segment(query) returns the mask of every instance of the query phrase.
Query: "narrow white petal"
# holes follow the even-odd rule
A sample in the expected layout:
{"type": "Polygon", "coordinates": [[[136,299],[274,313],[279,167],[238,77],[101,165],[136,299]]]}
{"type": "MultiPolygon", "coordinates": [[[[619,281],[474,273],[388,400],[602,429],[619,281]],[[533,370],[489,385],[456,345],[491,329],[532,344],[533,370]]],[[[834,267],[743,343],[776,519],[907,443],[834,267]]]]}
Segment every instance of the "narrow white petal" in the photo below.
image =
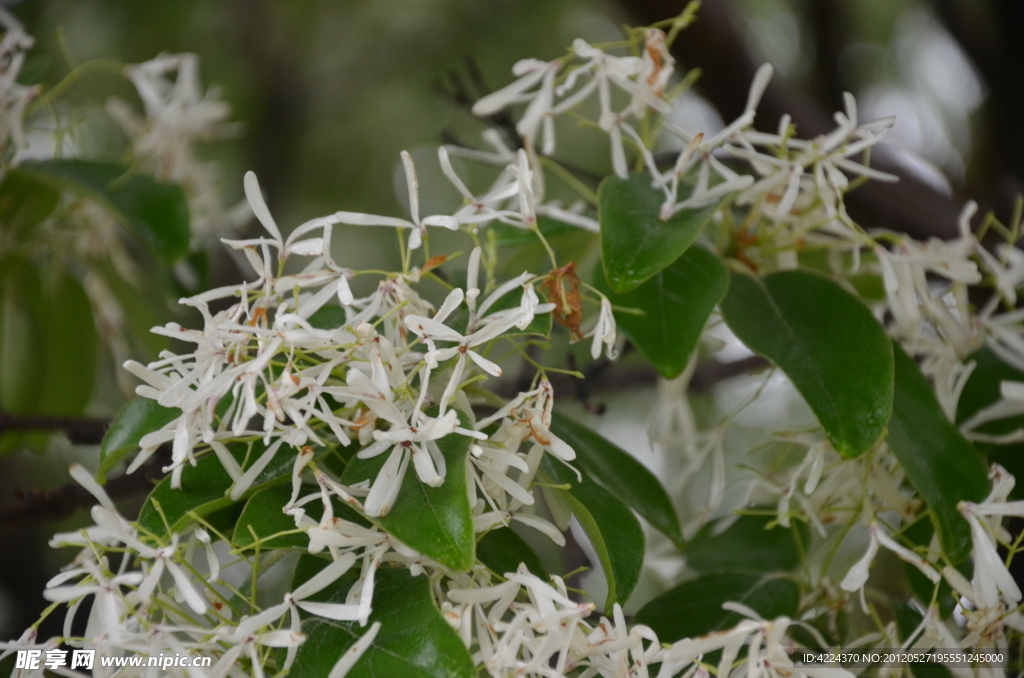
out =
{"type": "Polygon", "coordinates": [[[367,515],[373,517],[378,517],[386,514],[392,506],[400,488],[408,462],[408,456],[401,446],[395,446],[391,454],[379,472],[364,503],[364,509],[367,515]]]}
{"type": "Polygon", "coordinates": [[[296,603],[299,608],[318,616],[338,621],[358,621],[360,614],[360,607],[357,605],[352,605],[336,603],[310,602],[301,601],[296,603]]]}
{"type": "Polygon", "coordinates": [[[409,198],[410,210],[414,224],[420,224],[419,209],[418,181],[415,166],[411,157],[407,151],[403,150],[401,153],[401,158],[407,182],[407,187],[409,198]]]}
{"type": "Polygon", "coordinates": [[[191,609],[198,614],[205,614],[207,610],[206,602],[195,589],[185,572],[174,563],[168,561],[167,568],[175,582],[177,589],[183,596],[191,609]]]}
{"type": "Polygon", "coordinates": [[[249,171],[245,174],[244,181],[244,188],[247,199],[257,218],[263,226],[277,242],[281,242],[282,238],[279,230],[264,201],[257,178],[254,172],[249,171]]]}
{"type": "Polygon", "coordinates": [[[868,579],[870,566],[877,552],[879,545],[878,539],[874,532],[872,532],[868,549],[863,557],[856,563],[850,569],[840,584],[840,586],[843,590],[852,592],[861,589],[868,579]]]}
{"type": "Polygon", "coordinates": [[[356,560],[356,555],[347,552],[294,590],[293,595],[298,601],[313,595],[333,583],[350,569],[356,560]]]}
{"type": "Polygon", "coordinates": [[[75,463],[70,466],[69,472],[73,479],[97,499],[102,506],[112,513],[117,514],[117,509],[105,491],[87,470],[79,464],[75,463]]]}
{"type": "Polygon", "coordinates": [[[493,376],[498,377],[502,376],[502,370],[497,364],[487,359],[473,351],[467,351],[467,353],[472,360],[482,369],[493,376]]]}
{"type": "Polygon", "coordinates": [[[237,501],[250,487],[253,483],[275,456],[283,441],[280,439],[273,443],[233,485],[230,493],[230,497],[233,501],[237,501]]]}
{"type": "Polygon", "coordinates": [[[328,678],[344,678],[350,670],[370,646],[381,627],[381,622],[374,622],[366,633],[351,647],[345,651],[328,675],[328,678]]]}
{"type": "Polygon", "coordinates": [[[431,487],[437,487],[443,484],[445,478],[440,475],[435,467],[433,460],[430,454],[425,450],[412,447],[410,449],[412,460],[418,476],[421,481],[431,487]]]}

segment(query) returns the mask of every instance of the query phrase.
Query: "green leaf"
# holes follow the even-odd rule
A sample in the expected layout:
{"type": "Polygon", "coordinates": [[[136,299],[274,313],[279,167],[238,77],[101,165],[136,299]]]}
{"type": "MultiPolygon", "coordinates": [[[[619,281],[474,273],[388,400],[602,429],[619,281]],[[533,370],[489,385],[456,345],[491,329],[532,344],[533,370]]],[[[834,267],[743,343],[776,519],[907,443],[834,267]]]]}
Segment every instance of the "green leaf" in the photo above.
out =
{"type": "Polygon", "coordinates": [[[720,307],[730,328],[749,348],[773,361],[791,380],[818,418],[834,448],[845,457],[856,457],[876,444],[884,432],[892,410],[893,388],[893,362],[891,345],[883,328],[860,300],[824,276],[802,271],[781,271],[758,279],[744,273],[733,272],[729,291],[720,307]]]}
{"type": "Polygon", "coordinates": [[[696,244],[685,251],[682,256],[635,289],[625,294],[615,294],[600,271],[596,275],[597,287],[606,294],[614,306],[642,310],[643,316],[619,310],[614,313],[617,324],[665,379],[674,379],[685,369],[701,335],[707,320],[714,308],[724,297],[729,285],[729,272],[720,258],[703,247],[696,244]]]}
{"type": "Polygon", "coordinates": [[[38,399],[40,376],[42,370],[41,329],[38,317],[41,295],[41,285],[35,269],[26,261],[20,258],[6,257],[0,263],[0,409],[13,414],[31,413],[38,399]]]}
{"type": "Polygon", "coordinates": [[[571,486],[569,490],[556,490],[568,503],[572,511],[587,535],[598,556],[608,587],[608,595],[604,607],[606,614],[610,614],[615,603],[625,603],[638,582],[642,568],[645,545],[645,539],[642,527],[628,507],[584,473],[581,483],[569,468],[545,455],[541,462],[540,471],[555,484],[571,486]]]}
{"type": "Polygon", "coordinates": [[[27,237],[30,231],[51,213],[56,206],[59,198],[59,191],[48,184],[15,170],[9,172],[0,184],[0,220],[5,232],[19,239],[27,237]]]}
{"type": "Polygon", "coordinates": [[[129,169],[116,163],[61,159],[44,161],[30,161],[21,164],[18,171],[29,177],[46,181],[58,188],[64,188],[101,201],[121,215],[129,228],[158,256],[168,262],[173,262],[187,255],[189,244],[189,214],[187,201],[180,187],[175,184],[158,183],[153,177],[144,174],[130,173],[129,169]]]}
{"type": "MultiPolygon", "coordinates": [[[[347,674],[347,678],[381,678],[387,676],[410,678],[473,678],[477,675],[472,660],[457,634],[444,619],[432,600],[429,579],[424,576],[412,577],[407,569],[384,565],[376,573],[372,611],[367,626],[361,628],[357,622],[337,622],[303,612],[302,631],[308,636],[299,649],[288,678],[325,678],[342,655],[377,621],[381,627],[370,646],[347,674]]],[[[319,602],[345,603],[350,588],[359,576],[359,568],[354,568],[348,574],[307,600],[319,602]]],[[[291,590],[311,577],[328,564],[327,560],[305,555],[299,560],[291,590]]]]}
{"type": "MultiPolygon", "coordinates": [[[[657,633],[659,641],[671,643],[684,638],[693,638],[735,625],[741,620],[736,614],[722,609],[722,603],[738,602],[749,606],[767,620],[781,616],[794,617],[799,609],[800,589],[794,580],[778,577],[764,577],[750,573],[720,572],[707,574],[685,582],[647,603],[635,615],[634,622],[648,626],[657,633]]],[[[736,560],[742,559],[737,552],[736,560]]]]}
{"type": "Polygon", "coordinates": [[[97,473],[97,480],[103,483],[107,473],[114,468],[127,455],[138,449],[138,444],[142,437],[163,427],[181,414],[181,410],[161,406],[153,399],[138,397],[125,405],[115,417],[106,431],[100,446],[100,461],[97,473]]]}
{"type": "MultiPolygon", "coordinates": [[[[296,532],[295,519],[283,513],[283,507],[289,502],[291,495],[291,487],[286,484],[267,488],[251,496],[238,517],[233,533],[232,543],[238,551],[253,547],[258,539],[261,549],[292,548],[307,549],[310,540],[304,533],[296,532]],[[295,534],[281,534],[291,532],[295,534]]],[[[366,526],[370,526],[366,519],[351,507],[332,498],[333,516],[366,526]]],[[[314,520],[319,521],[323,514],[323,506],[321,502],[314,501],[304,506],[306,515],[314,520]]]]}
{"type": "MultiPolygon", "coordinates": [[[[370,520],[408,546],[453,570],[468,571],[475,562],[475,541],[472,516],[466,483],[467,454],[471,441],[469,437],[454,433],[436,441],[445,459],[447,471],[443,484],[432,488],[421,481],[410,462],[394,506],[386,516],[370,520]]],[[[350,485],[367,480],[373,481],[390,454],[390,450],[371,459],[351,458],[342,479],[343,484],[350,485]]],[[[467,416],[459,412],[460,426],[473,428],[467,416]]]]}
{"type": "Polygon", "coordinates": [[[170,348],[172,342],[169,338],[150,332],[152,327],[165,324],[169,317],[167,299],[173,298],[171,290],[166,287],[163,275],[155,275],[161,271],[147,270],[138,271],[142,279],[133,283],[122,278],[114,266],[108,260],[94,263],[93,270],[108,288],[124,311],[126,336],[131,342],[131,348],[141,362],[147,362],[157,357],[161,351],[170,348]]]}
{"type": "Polygon", "coordinates": [[[347,317],[344,309],[340,306],[328,305],[322,307],[312,314],[308,319],[309,324],[317,329],[332,330],[345,326],[347,321],[347,317]]]}
{"type": "Polygon", "coordinates": [[[493,572],[500,575],[511,572],[515,572],[520,564],[524,563],[529,571],[542,579],[547,580],[549,576],[540,559],[530,546],[510,527],[500,527],[489,531],[476,543],[476,557],[493,572]]]}
{"type": "MultiPolygon", "coordinates": [[[[238,519],[232,540],[233,545],[240,550],[252,546],[259,538],[261,550],[281,548],[306,548],[309,544],[309,539],[304,533],[284,534],[279,533],[296,532],[295,520],[282,512],[282,508],[290,500],[291,490],[289,486],[277,486],[260,491],[249,498],[238,519]]],[[[321,508],[318,516],[309,515],[315,520],[319,520],[323,507],[314,500],[307,508],[312,509],[321,508]]]]}
{"type": "Polygon", "coordinates": [[[43,415],[72,416],[81,414],[91,399],[96,371],[98,339],[90,301],[79,282],[63,272],[56,272],[44,287],[40,313],[42,361],[42,378],[35,410],[43,415]]]}
{"type": "MultiPolygon", "coordinates": [[[[495,244],[500,247],[509,247],[522,245],[539,244],[540,240],[534,231],[498,222],[493,222],[489,229],[495,236],[495,244]]],[[[546,238],[568,233],[580,232],[581,228],[544,216],[537,216],[537,227],[546,238]]]]}
{"type": "Polygon", "coordinates": [[[744,515],[719,534],[715,534],[717,522],[706,525],[686,546],[687,565],[699,573],[706,574],[723,571],[763,573],[795,570],[801,563],[801,552],[805,552],[810,543],[810,531],[806,524],[794,521],[792,528],[777,526],[767,529],[774,518],[770,516],[744,515]]]}
{"type": "MultiPolygon", "coordinates": [[[[661,191],[651,186],[650,176],[644,172],[633,172],[627,180],[612,175],[603,180],[598,190],[599,216],[604,271],[611,288],[617,293],[625,293],[635,288],[675,261],[694,241],[716,210],[718,205],[680,211],[667,221],[660,219],[660,209],[665,197],[661,191]]],[[[686,199],[688,191],[681,189],[679,199],[686,199]]]]}
{"type": "Polygon", "coordinates": [[[684,541],[676,512],[668,495],[663,486],[650,470],[621,448],[592,430],[556,412],[552,418],[551,431],[577,451],[577,464],[613,495],[625,503],[653,526],[679,545],[684,541]]]}
{"type": "MultiPolygon", "coordinates": [[[[157,536],[163,536],[173,532],[179,532],[192,521],[190,514],[202,517],[240,502],[268,487],[289,482],[296,450],[283,444],[271,461],[237,502],[230,499],[228,492],[233,482],[216,456],[210,452],[198,459],[195,467],[186,463],[181,475],[181,489],[171,488],[171,476],[164,478],[153,490],[147,498],[139,514],[138,522],[141,528],[157,536]]],[[[244,470],[258,459],[265,449],[261,440],[250,443],[235,443],[227,448],[244,470]]],[[[313,462],[331,452],[330,448],[314,447],[313,462]]]]}
{"type": "Polygon", "coordinates": [[[971,538],[969,525],[956,508],[960,501],[982,502],[988,494],[989,486],[985,462],[977,451],[947,418],[935,396],[932,387],[913,360],[898,345],[894,345],[895,367],[895,395],[887,442],[902,465],[910,481],[928,504],[938,528],[940,542],[947,557],[955,564],[964,560],[971,551],[971,538]]]}
{"type": "MultiPolygon", "coordinates": [[[[1024,373],[1005,363],[990,349],[985,347],[968,357],[964,363],[974,361],[975,367],[964,386],[959,399],[956,414],[956,424],[960,425],[984,408],[989,406],[1001,399],[1000,384],[1003,380],[1014,381],[1024,381],[1024,373]]],[[[1002,435],[1024,428],[1024,414],[987,423],[977,428],[978,432],[994,435],[1002,435]]]]}
{"type": "MultiPolygon", "coordinates": [[[[46,277],[41,281],[34,263],[20,256],[6,256],[0,262],[0,408],[12,414],[52,416],[78,416],[84,411],[92,396],[97,360],[97,336],[90,303],[80,283],[60,268],[45,269],[46,277]]],[[[21,448],[42,449],[51,435],[47,431],[10,431],[0,437],[0,454],[21,448]]]]}

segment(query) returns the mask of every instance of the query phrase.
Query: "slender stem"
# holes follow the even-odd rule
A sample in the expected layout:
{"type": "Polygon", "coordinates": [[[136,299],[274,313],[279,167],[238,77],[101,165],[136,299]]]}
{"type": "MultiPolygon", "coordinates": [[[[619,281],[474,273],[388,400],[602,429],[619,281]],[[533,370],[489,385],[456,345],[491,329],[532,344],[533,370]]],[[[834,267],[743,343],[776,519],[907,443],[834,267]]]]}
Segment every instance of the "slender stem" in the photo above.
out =
{"type": "Polygon", "coordinates": [[[542,167],[548,169],[565,183],[578,192],[587,202],[596,207],[598,204],[598,198],[596,193],[571,172],[560,164],[552,159],[541,155],[540,160],[542,167]]]}
{"type": "Polygon", "coordinates": [[[72,86],[81,77],[90,73],[107,73],[119,75],[123,75],[126,65],[122,62],[110,59],[96,59],[79,65],[74,68],[59,82],[26,107],[25,112],[25,118],[28,118],[44,107],[49,105],[72,86]]]}

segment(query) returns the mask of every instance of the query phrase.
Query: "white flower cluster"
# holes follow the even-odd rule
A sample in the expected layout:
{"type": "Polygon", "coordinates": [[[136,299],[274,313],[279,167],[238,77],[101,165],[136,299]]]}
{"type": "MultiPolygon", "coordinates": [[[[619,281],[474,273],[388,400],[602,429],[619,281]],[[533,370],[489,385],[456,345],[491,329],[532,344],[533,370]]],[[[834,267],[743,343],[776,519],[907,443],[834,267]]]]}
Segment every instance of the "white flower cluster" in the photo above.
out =
{"type": "MultiPolygon", "coordinates": [[[[565,309],[583,305],[561,287],[565,275],[539,226],[541,216],[597,232],[592,194],[570,207],[545,199],[545,169],[555,148],[555,117],[572,113],[595,95],[600,110],[594,125],[609,137],[614,174],[628,176],[628,145],[662,196],[660,217],[717,205],[716,223],[731,230],[730,254],[755,271],[795,268],[804,251],[824,250],[835,276],[845,282],[866,269],[885,287],[875,309],[887,328],[921,363],[950,419],[973,366],[964,360],[984,344],[1010,365],[1024,369],[1023,315],[1011,309],[1024,278],[1024,257],[1011,241],[992,254],[969,229],[969,208],[958,241],[920,243],[898,233],[865,231],[846,214],[843,197],[862,179],[892,180],[867,165],[868,152],[894,123],[891,119],[861,122],[850,96],[833,132],[812,140],[798,140],[787,117],[774,135],[753,129],[756,109],[772,74],[769,66],[758,70],[743,115],[714,136],[663,125],[686,145],[669,163],[655,156],[648,126],[631,123],[669,112],[674,65],[664,32],[651,27],[639,42],[641,56],[617,56],[578,39],[567,57],[553,61],[523,60],[514,67],[516,82],[476,102],[475,113],[487,116],[509,106],[526,105],[516,128],[524,147],[513,151],[493,129],[483,136],[491,150],[439,148],[439,167],[465,200],[452,214],[422,215],[416,168],[408,152],[401,155],[409,194],[409,219],[344,211],[304,223],[284,236],[263,200],[255,174],[245,176],[245,196],[267,235],[225,242],[246,256],[256,279],[182,300],[203,315],[202,330],[169,324],[154,331],[194,346],[188,354],[165,352],[147,366],[130,360],[124,367],[143,382],[136,393],[182,414],[142,439],[129,473],[169,444],[171,486],[188,490],[183,471],[204,456],[216,458],[230,478],[229,499],[243,500],[274,461],[290,461],[291,497],[282,508],[310,553],[330,556],[330,565],[277,601],[249,599],[230,583],[229,571],[265,567],[237,551],[225,562],[226,541],[200,521],[163,539],[120,517],[104,493],[80,468],[72,473],[101,503],[92,511],[96,526],[54,542],[84,547],[76,562],[50,583],[47,598],[70,605],[63,638],[38,643],[33,630],[3,650],[52,646],[61,640],[108,654],[177,651],[214,656],[211,678],[290,669],[305,638],[299,613],[370,627],[329,675],[339,678],[360,659],[381,627],[371,621],[377,569],[392,562],[429,579],[434,599],[478,666],[492,676],[706,677],[847,676],[846,671],[793,665],[789,629],[797,624],[814,637],[814,622],[850,605],[850,593],[864,593],[873,561],[883,546],[937,585],[943,578],[962,598],[957,614],[967,634],[957,640],[932,606],[905,643],[917,647],[993,646],[1004,642],[1004,627],[1023,628],[1017,609],[1022,597],[996,547],[1011,543],[1000,518],[1024,515],[1024,504],[1008,501],[1013,476],[993,465],[991,496],[959,507],[974,536],[974,581],[944,563],[937,546],[911,548],[890,522],[907,523],[921,514],[922,501],[908,491],[904,470],[884,443],[857,460],[841,460],[818,431],[776,435],[773,441],[799,451],[801,461],[781,472],[750,474],[743,497],[769,498],[781,526],[807,521],[831,551],[821,576],[808,578],[811,606],[800,620],[766,620],[738,602],[724,607],[747,618],[731,629],[664,647],[646,626],[628,624],[620,606],[593,625],[593,605],[574,602],[560,577],[546,583],[522,567],[501,576],[480,564],[458,573],[407,546],[381,526],[398,503],[410,467],[424,486],[441,487],[453,477],[441,445],[454,439],[468,447],[467,481],[475,538],[517,522],[563,545],[566,517],[549,501],[556,527],[534,508],[540,464],[574,462],[574,449],[551,431],[554,392],[543,367],[526,390],[506,402],[479,384],[502,375],[503,357],[517,356],[534,365],[521,336],[548,313],[571,327],[573,338],[590,337],[593,358],[617,353],[616,328],[611,301],[588,287],[583,298],[595,304],[596,320],[585,333],[565,309]],[[385,274],[348,268],[334,258],[337,224],[396,227],[401,237],[403,271],[385,274]],[[478,235],[491,223],[533,231],[551,256],[552,272],[497,281],[498,256],[478,235]],[[426,247],[432,227],[464,232],[473,243],[462,288],[435,274],[443,256],[413,266],[413,253],[426,247]],[[353,460],[383,459],[374,477],[350,484],[317,462],[314,447],[348,448],[353,460]],[[858,523],[867,528],[867,552],[834,584],[827,566],[846,533],[858,523]],[[452,155],[500,167],[497,179],[478,195],[456,171],[452,155]],[[360,574],[341,603],[311,599],[350,572],[360,574]],[[978,312],[968,303],[967,286],[989,281],[998,294],[978,312]],[[70,636],[75,611],[86,596],[95,597],[85,637],[70,636]],[[349,282],[369,275],[377,281],[371,294],[357,298],[349,282]],[[419,285],[429,280],[447,289],[433,304],[419,285]],[[346,518],[341,505],[372,519],[372,526],[346,518]],[[721,650],[718,667],[703,664],[703,656],[721,650]],[[242,443],[249,452],[242,462],[233,451],[242,443]]],[[[194,60],[163,57],[131,73],[150,114],[139,130],[137,153],[191,166],[190,143],[215,129],[227,111],[199,91],[194,60]]],[[[690,532],[720,511],[728,482],[724,441],[731,419],[699,433],[685,393],[693,365],[678,381],[665,387],[651,438],[683,446],[684,483],[705,463],[712,464],[708,497],[690,532]]],[[[1024,386],[1005,381],[1002,400],[964,424],[965,433],[983,441],[982,424],[1024,413],[1024,386]]],[[[884,639],[870,633],[857,641],[866,646],[884,639]]],[[[997,441],[1024,439],[1020,430],[997,441]]]]}
{"type": "Polygon", "coordinates": [[[25,132],[23,120],[26,108],[39,92],[38,87],[21,85],[17,80],[25,60],[27,51],[34,43],[34,38],[27,34],[21,22],[6,8],[0,7],[0,25],[5,30],[0,42],[0,152],[11,153],[10,163],[16,166],[22,155],[28,148],[28,140],[25,132]]]}
{"type": "MultiPolygon", "coordinates": [[[[623,138],[629,139],[653,186],[665,193],[660,217],[667,220],[680,211],[718,204],[718,217],[737,232],[735,257],[756,271],[795,268],[802,250],[826,250],[834,276],[848,279],[865,271],[881,277],[886,300],[875,308],[890,332],[920,364],[947,416],[955,418],[960,395],[975,365],[968,357],[984,345],[1015,369],[1024,369],[1024,315],[1016,307],[1018,290],[1024,283],[1024,254],[1014,243],[1019,224],[1002,230],[1007,240],[991,252],[969,225],[977,206],[965,206],[958,240],[920,242],[902,234],[882,230],[864,231],[846,212],[843,195],[864,179],[893,181],[897,178],[868,167],[868,151],[882,141],[894,118],[859,122],[855,99],[848,94],[835,131],[812,140],[795,139],[789,117],[781,119],[776,134],[753,130],[756,108],[772,74],[767,64],[756,73],[743,115],[713,136],[663,125],[687,144],[670,166],[648,150],[654,145],[626,122],[630,115],[642,116],[646,106],[662,114],[668,107],[647,100],[652,91],[636,74],[671,71],[672,62],[656,29],[648,31],[643,58],[609,56],[578,40],[568,58],[546,63],[528,59],[515,66],[520,80],[478,102],[476,112],[485,115],[512,104],[528,104],[517,128],[527,149],[543,136],[542,153],[554,152],[553,118],[573,109],[595,91],[601,92],[598,126],[610,135],[614,173],[625,178],[628,168],[623,138]],[[968,298],[967,287],[980,284],[990,285],[996,293],[978,310],[968,298]],[[630,95],[630,105],[617,114],[610,105],[610,83],[630,95]],[[559,81],[557,73],[577,58],[586,61],[559,81]]],[[[750,487],[737,495],[777,497],[779,524],[788,527],[794,518],[808,521],[822,538],[833,535],[826,525],[862,522],[869,530],[869,550],[841,581],[841,590],[862,592],[878,547],[884,547],[922,572],[934,584],[944,577],[963,597],[963,616],[971,633],[955,642],[947,629],[940,635],[934,611],[924,611],[927,625],[910,637],[930,638],[940,645],[986,646],[1002,642],[1002,624],[1018,629],[1020,593],[994,547],[1013,543],[997,521],[1001,515],[1020,515],[1024,508],[1005,499],[1014,481],[999,465],[993,466],[993,495],[982,504],[960,507],[972,527],[976,562],[973,585],[954,568],[942,566],[938,549],[913,550],[895,540],[877,516],[890,510],[907,522],[919,515],[921,501],[906,494],[904,470],[884,444],[868,459],[843,461],[817,434],[778,441],[806,449],[806,457],[783,478],[749,477],[750,487]]],[[[680,482],[688,482],[703,463],[711,466],[707,503],[686,531],[693,531],[717,511],[727,485],[722,445],[728,423],[707,431],[697,431],[684,396],[689,371],[662,397],[651,437],[678,448],[688,463],[680,482]]],[[[971,439],[992,444],[1024,440],[1024,429],[994,436],[977,430],[985,424],[1024,414],[1024,383],[1003,381],[1001,399],[964,422],[963,431],[971,439]]],[[[660,80],[653,91],[663,92],[666,80],[660,80]]]]}
{"type": "Polygon", "coordinates": [[[233,134],[236,127],[226,123],[231,110],[215,87],[204,94],[201,89],[198,57],[193,54],[163,54],[150,61],[128,67],[125,74],[137,90],[146,114],[140,117],[129,104],[115,97],[108,100],[106,108],[110,116],[122,126],[132,143],[132,161],[140,167],[152,172],[158,180],[180,185],[189,200],[190,224],[193,235],[201,241],[212,240],[243,225],[250,217],[249,207],[243,202],[231,209],[225,209],[217,186],[219,177],[216,163],[203,162],[196,155],[196,145],[233,134]]]}

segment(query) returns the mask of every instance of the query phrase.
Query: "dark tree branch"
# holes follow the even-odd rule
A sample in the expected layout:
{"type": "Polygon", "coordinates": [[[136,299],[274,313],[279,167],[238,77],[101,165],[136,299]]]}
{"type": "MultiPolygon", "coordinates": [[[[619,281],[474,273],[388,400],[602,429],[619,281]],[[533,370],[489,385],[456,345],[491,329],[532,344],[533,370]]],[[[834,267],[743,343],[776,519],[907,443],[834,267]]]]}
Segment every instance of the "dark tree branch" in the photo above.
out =
{"type": "MultiPolygon", "coordinates": [[[[589,411],[599,414],[603,412],[603,403],[593,403],[593,397],[633,388],[652,387],[660,376],[650,364],[635,365],[628,368],[610,369],[615,363],[601,360],[592,364],[590,369],[584,372],[586,379],[578,379],[567,375],[551,374],[549,378],[556,393],[573,393],[589,411]]],[[[698,364],[690,381],[690,390],[698,392],[708,391],[716,384],[768,366],[768,361],[756,355],[734,361],[721,363],[713,361],[698,364]]],[[[511,389],[499,390],[500,396],[511,397],[515,395],[511,389]]]]}
{"type": "Polygon", "coordinates": [[[0,436],[7,432],[20,431],[59,431],[64,433],[72,444],[93,445],[101,442],[109,424],[107,420],[83,418],[52,416],[16,415],[0,412],[0,436]]]}
{"type": "MultiPolygon", "coordinates": [[[[90,507],[97,503],[95,498],[78,484],[72,483],[49,490],[37,490],[16,493],[18,500],[0,507],[0,529],[12,529],[66,518],[80,508],[90,507]]],[[[170,460],[169,446],[162,446],[150,461],[130,475],[126,475],[110,480],[105,487],[107,494],[114,500],[148,492],[165,474],[162,469],[170,460]]]]}
{"type": "Polygon", "coordinates": [[[701,392],[709,390],[718,383],[750,372],[759,370],[769,366],[769,362],[764,358],[758,355],[753,355],[749,357],[729,362],[722,363],[714,361],[698,365],[691,380],[690,385],[691,390],[701,392]]]}

